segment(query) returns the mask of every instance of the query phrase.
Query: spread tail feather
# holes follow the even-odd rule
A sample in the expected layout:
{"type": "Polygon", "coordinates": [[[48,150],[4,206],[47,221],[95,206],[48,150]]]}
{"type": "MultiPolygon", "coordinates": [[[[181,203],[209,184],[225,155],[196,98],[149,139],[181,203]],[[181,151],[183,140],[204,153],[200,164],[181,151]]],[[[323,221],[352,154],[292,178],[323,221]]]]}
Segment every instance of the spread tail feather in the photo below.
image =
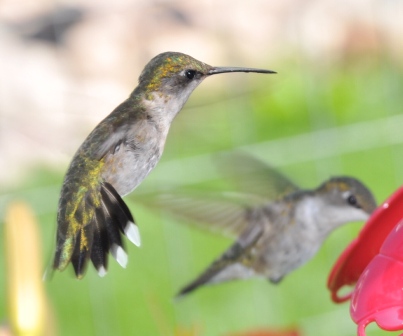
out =
{"type": "Polygon", "coordinates": [[[263,228],[259,225],[254,225],[248,227],[241,235],[237,241],[235,242],[195,280],[183,288],[177,295],[177,297],[183,296],[195,290],[202,285],[219,283],[237,279],[246,279],[256,275],[256,274],[250,263],[250,254],[251,250],[263,233],[263,228]]]}
{"type": "Polygon", "coordinates": [[[240,244],[236,242],[218,259],[211,264],[201,275],[182,289],[180,291],[177,295],[177,297],[181,297],[195,290],[201,286],[209,284],[215,284],[232,280],[248,278],[254,274],[254,271],[242,263],[242,255],[245,251],[240,244]]]}
{"type": "Polygon", "coordinates": [[[127,206],[111,184],[105,182],[101,184],[99,193],[100,197],[99,202],[94,197],[93,191],[87,193],[80,199],[73,215],[69,214],[69,209],[66,207],[60,210],[58,218],[59,226],[58,225],[57,246],[53,266],[54,269],[63,270],[70,261],[73,265],[75,273],[78,278],[83,278],[89,258],[97,270],[100,276],[105,276],[107,269],[107,255],[109,251],[112,255],[122,267],[126,267],[127,261],[127,256],[122,238],[122,234],[126,235],[135,245],[140,246],[141,242],[138,228],[127,206]]]}

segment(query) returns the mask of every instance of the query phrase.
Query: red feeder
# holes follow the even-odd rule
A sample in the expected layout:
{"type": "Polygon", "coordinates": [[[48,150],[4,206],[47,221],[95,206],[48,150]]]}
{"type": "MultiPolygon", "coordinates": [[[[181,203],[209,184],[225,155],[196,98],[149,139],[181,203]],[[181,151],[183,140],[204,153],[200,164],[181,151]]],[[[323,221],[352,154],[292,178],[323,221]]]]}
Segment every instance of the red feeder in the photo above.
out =
{"type": "MultiPolygon", "coordinates": [[[[361,231],[359,235],[343,252],[333,267],[328,280],[328,287],[331,292],[332,300],[337,303],[343,302],[351,298],[351,293],[342,296],[338,296],[338,290],[344,286],[350,286],[355,284],[373,258],[379,254],[383,243],[388,235],[396,225],[403,217],[403,187],[401,187],[387,200],[379,207],[374,212],[361,231]]],[[[403,256],[393,263],[403,262],[403,256]]],[[[389,260],[392,255],[396,258],[395,252],[391,254],[388,251],[389,260]]],[[[384,255],[380,255],[375,259],[383,260],[384,255]]],[[[368,277],[367,273],[362,278],[368,277]]],[[[403,288],[403,281],[401,285],[403,288]]]]}
{"type": "Polygon", "coordinates": [[[401,213],[400,220],[382,245],[380,253],[372,260],[361,276],[352,295],[352,299],[350,309],[351,316],[354,322],[358,324],[358,336],[365,336],[365,327],[374,320],[382,329],[390,331],[403,330],[403,208],[401,208],[401,213]]]}

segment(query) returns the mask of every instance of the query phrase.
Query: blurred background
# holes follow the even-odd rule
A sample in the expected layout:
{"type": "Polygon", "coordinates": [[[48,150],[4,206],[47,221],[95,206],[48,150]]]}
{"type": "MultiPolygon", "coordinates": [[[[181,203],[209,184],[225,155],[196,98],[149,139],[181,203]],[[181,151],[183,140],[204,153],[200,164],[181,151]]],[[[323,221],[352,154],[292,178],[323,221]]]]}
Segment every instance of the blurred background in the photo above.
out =
{"type": "MultiPolygon", "coordinates": [[[[0,220],[2,227],[8,205],[15,200],[22,200],[32,207],[39,226],[43,269],[49,264],[54,248],[58,196],[65,171],[75,151],[96,124],[130,94],[144,65],[154,56],[163,51],[181,51],[211,65],[246,66],[276,70],[278,75],[230,74],[209,78],[195,91],[172,126],[161,162],[137,190],[125,199],[140,226],[143,243],[140,249],[128,244],[129,264],[124,270],[112,259],[107,277],[100,278],[91,267],[82,281],[75,280],[70,268],[44,284],[58,335],[245,335],[260,331],[297,329],[302,336],[326,335],[356,335],[356,327],[349,316],[349,304],[332,304],[326,285],[328,273],[340,253],[356,235],[362,223],[347,225],[334,232],[315,258],[276,286],[257,279],[206,287],[180,300],[173,299],[176,292],[199,273],[231,244],[231,240],[192,229],[156,211],[151,211],[140,203],[142,193],[190,186],[206,188],[216,179],[212,154],[241,149],[271,164],[302,187],[312,188],[331,176],[344,174],[357,177],[367,185],[380,203],[403,183],[403,117],[400,112],[403,104],[403,2],[395,0],[238,1],[234,0],[188,2],[184,1],[107,1],[1,0],[0,7],[0,220]]],[[[0,298],[7,298],[6,253],[0,253],[0,298]]],[[[6,299],[0,301],[0,319],[5,325],[9,319],[9,308],[6,299]]],[[[368,335],[386,335],[373,326],[368,328],[368,335]]],[[[0,246],[4,246],[4,232],[0,229],[0,246]]],[[[15,239],[16,246],[24,250],[25,244],[15,239]]]]}

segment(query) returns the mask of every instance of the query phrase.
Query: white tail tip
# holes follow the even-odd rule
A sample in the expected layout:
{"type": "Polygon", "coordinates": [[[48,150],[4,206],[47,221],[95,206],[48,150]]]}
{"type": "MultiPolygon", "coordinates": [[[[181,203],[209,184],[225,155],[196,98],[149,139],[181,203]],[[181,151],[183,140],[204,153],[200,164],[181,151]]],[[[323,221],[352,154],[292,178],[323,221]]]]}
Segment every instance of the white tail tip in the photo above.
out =
{"type": "Polygon", "coordinates": [[[103,277],[107,274],[107,270],[104,268],[106,267],[100,266],[97,271],[98,271],[98,275],[101,277],[103,277]]]}
{"type": "Polygon", "coordinates": [[[124,230],[125,234],[132,243],[139,247],[141,244],[141,242],[140,233],[137,225],[130,221],[129,221],[126,226],[124,230]]]}
{"type": "Polygon", "coordinates": [[[125,269],[128,261],[128,257],[126,253],[121,246],[115,245],[114,244],[111,248],[111,253],[112,255],[120,265],[125,269]]]}

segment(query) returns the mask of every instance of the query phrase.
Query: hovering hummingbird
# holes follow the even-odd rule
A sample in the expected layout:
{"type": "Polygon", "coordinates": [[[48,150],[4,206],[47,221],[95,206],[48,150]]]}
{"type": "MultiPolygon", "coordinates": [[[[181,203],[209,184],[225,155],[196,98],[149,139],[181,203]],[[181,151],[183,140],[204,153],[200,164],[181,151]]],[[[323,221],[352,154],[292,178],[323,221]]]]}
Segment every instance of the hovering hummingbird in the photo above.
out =
{"type": "Polygon", "coordinates": [[[80,147],[73,158],[65,177],[58,206],[56,248],[53,264],[54,269],[63,270],[71,261],[78,279],[83,276],[89,258],[101,276],[105,276],[107,267],[107,255],[109,251],[121,266],[126,267],[127,256],[124,250],[122,238],[123,233],[136,245],[140,246],[140,237],[138,228],[127,206],[121,198],[135,189],[156,165],[162,154],[170,125],[193,91],[206,77],[217,74],[235,72],[276,73],[269,70],[232,67],[213,67],[184,54],[175,52],[166,52],[156,56],[146,65],[139,78],[139,83],[130,96],[102,121],[95,128],[80,147]]]}
{"type": "MultiPolygon", "coordinates": [[[[336,228],[348,222],[366,220],[376,208],[376,201],[368,188],[355,178],[343,176],[330,178],[314,190],[302,190],[280,173],[259,160],[247,155],[230,155],[229,165],[233,176],[244,194],[236,193],[221,194],[221,197],[192,194],[180,195],[174,193],[160,196],[145,202],[171,213],[175,216],[192,222],[200,228],[222,233],[237,238],[233,244],[198,277],[179,292],[179,296],[189,293],[201,286],[239,279],[245,279],[253,277],[263,277],[274,283],[278,283],[289,273],[304,264],[315,255],[328,235],[336,228]]],[[[227,176],[232,174],[227,171],[227,176]]]]}

